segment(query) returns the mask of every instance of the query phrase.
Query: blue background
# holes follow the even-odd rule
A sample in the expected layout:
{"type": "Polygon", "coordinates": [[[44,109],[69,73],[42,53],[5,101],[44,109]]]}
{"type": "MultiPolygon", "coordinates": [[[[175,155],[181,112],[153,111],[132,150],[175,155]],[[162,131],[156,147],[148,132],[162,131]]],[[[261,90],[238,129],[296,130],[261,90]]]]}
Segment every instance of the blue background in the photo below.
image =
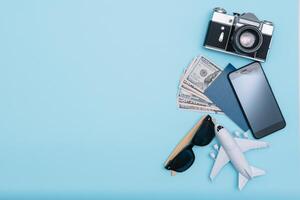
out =
{"type": "MultiPolygon", "coordinates": [[[[200,1],[194,0],[180,1],[140,1],[136,0],[122,1],[70,1],[65,0],[49,1],[0,1],[0,93],[0,198],[55,199],[93,199],[115,198],[142,199],[218,199],[226,197],[230,199],[265,199],[300,198],[299,182],[300,176],[300,166],[298,124],[298,60],[297,35],[298,31],[297,0],[272,2],[255,0],[251,1],[200,1]],[[163,167],[164,161],[178,142],[203,114],[181,110],[176,107],[176,95],[179,78],[184,69],[194,56],[202,54],[223,68],[230,62],[237,67],[247,64],[249,60],[205,49],[202,45],[212,10],[216,6],[225,7],[229,13],[251,11],[261,19],[273,21],[276,27],[268,60],[263,66],[287,122],[285,129],[263,139],[270,142],[271,148],[249,152],[246,156],[251,164],[267,171],[267,175],[252,180],[241,193],[237,188],[237,175],[231,165],[226,166],[216,178],[214,182],[210,182],[208,176],[213,163],[208,154],[212,150],[211,145],[204,148],[194,148],[196,160],[193,166],[186,172],[173,177],[163,167]]],[[[238,130],[237,126],[224,115],[214,115],[218,122],[225,125],[231,131],[238,130]]]]}

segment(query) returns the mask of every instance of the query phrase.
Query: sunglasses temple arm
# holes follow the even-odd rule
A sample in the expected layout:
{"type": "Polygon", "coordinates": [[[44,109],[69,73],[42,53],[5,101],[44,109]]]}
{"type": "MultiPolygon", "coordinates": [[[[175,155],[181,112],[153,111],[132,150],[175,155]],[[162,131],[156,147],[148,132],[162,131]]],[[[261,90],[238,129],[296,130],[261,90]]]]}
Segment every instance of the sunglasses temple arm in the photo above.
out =
{"type": "Polygon", "coordinates": [[[169,156],[165,162],[165,167],[169,162],[170,160],[174,159],[174,157],[184,149],[191,141],[197,131],[205,118],[208,115],[206,115],[200,119],[186,135],[179,143],[172,152],[169,156]]]}

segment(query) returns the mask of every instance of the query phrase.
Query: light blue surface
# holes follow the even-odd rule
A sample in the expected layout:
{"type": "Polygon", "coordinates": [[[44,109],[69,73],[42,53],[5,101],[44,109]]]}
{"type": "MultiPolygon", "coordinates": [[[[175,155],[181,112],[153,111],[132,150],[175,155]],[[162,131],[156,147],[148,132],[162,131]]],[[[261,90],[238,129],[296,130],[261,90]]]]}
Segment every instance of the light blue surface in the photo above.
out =
{"type": "MultiPolygon", "coordinates": [[[[297,76],[298,70],[297,51],[297,0],[273,2],[270,10],[270,1],[214,1],[210,0],[202,1],[192,0],[176,2],[171,0],[163,1],[65,1],[20,1],[0,1],[0,49],[1,53],[0,90],[0,199],[19,198],[77,199],[86,198],[103,199],[107,198],[138,199],[222,199],[267,199],[300,198],[299,182],[300,178],[300,159],[298,127],[298,109],[297,76]],[[195,148],[196,160],[193,166],[186,172],[172,178],[163,167],[163,163],[176,144],[203,114],[181,110],[176,107],[176,95],[179,78],[183,70],[194,56],[202,54],[211,59],[223,69],[229,61],[236,67],[247,64],[249,60],[204,49],[202,45],[211,11],[216,6],[224,7],[231,13],[249,11],[254,12],[261,19],[266,19],[274,22],[276,27],[273,41],[268,60],[263,66],[287,122],[287,126],[284,130],[262,139],[271,143],[271,148],[247,153],[247,158],[252,165],[267,170],[267,175],[249,182],[242,192],[237,191],[237,175],[230,165],[226,166],[213,183],[208,177],[213,161],[207,156],[212,147],[195,148]]],[[[230,130],[234,131],[238,128],[226,116],[215,115],[216,119],[230,130]]]]}

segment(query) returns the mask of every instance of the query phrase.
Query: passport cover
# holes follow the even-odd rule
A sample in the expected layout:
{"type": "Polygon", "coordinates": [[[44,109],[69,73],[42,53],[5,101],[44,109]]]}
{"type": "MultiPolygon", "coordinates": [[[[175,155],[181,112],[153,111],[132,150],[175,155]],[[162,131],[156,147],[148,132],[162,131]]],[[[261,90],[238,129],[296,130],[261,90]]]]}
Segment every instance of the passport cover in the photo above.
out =
{"type": "Polygon", "coordinates": [[[221,74],[217,77],[209,87],[205,90],[204,94],[220,108],[228,117],[240,127],[243,131],[247,131],[249,129],[247,123],[245,119],[238,101],[236,97],[233,89],[230,83],[228,78],[228,74],[236,69],[232,64],[228,64],[221,74]]]}

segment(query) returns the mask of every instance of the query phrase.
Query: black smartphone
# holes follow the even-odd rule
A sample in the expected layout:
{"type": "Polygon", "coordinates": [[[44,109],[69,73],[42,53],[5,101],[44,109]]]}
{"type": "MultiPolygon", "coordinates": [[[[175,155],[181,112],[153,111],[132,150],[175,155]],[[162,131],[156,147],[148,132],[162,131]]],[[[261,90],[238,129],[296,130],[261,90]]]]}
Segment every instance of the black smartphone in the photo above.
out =
{"type": "Polygon", "coordinates": [[[253,62],[239,69],[228,74],[229,80],[241,107],[244,115],[249,126],[255,138],[258,139],[270,134],[285,127],[286,124],[284,118],[273,93],[266,76],[259,62],[253,62]]]}

